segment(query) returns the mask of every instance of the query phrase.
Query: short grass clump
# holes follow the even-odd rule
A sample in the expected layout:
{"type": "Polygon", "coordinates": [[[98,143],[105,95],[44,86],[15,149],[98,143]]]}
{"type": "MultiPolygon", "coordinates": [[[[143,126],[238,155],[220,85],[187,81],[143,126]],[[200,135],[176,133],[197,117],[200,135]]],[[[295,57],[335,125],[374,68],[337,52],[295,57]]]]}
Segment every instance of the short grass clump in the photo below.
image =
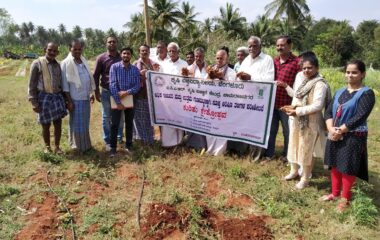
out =
{"type": "Polygon", "coordinates": [[[61,164],[64,160],[65,159],[61,156],[56,154],[50,153],[46,153],[42,151],[36,151],[35,154],[36,158],[37,158],[42,161],[45,162],[51,163],[56,165],[61,164]]]}
{"type": "Polygon", "coordinates": [[[353,193],[354,191],[354,198],[351,203],[352,209],[352,214],[355,220],[356,224],[361,225],[373,227],[375,227],[378,221],[377,217],[379,212],[372,199],[358,186],[358,187],[354,188],[353,193]]]}
{"type": "Polygon", "coordinates": [[[3,185],[0,185],[0,199],[6,197],[12,196],[13,195],[18,194],[21,192],[16,188],[11,186],[5,185],[1,184],[3,185]]]}
{"type": "Polygon", "coordinates": [[[243,180],[247,178],[247,175],[244,169],[239,165],[235,165],[231,167],[227,170],[228,175],[233,178],[236,179],[241,179],[243,180]]]}

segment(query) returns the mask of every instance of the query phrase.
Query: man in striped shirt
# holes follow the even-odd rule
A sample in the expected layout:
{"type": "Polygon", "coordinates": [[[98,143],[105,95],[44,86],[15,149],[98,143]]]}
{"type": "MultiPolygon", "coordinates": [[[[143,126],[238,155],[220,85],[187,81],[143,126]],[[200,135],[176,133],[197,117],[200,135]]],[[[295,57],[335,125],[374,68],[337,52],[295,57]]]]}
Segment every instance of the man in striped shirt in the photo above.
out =
{"type": "Polygon", "coordinates": [[[127,153],[131,153],[133,132],[133,128],[134,108],[127,108],[122,104],[121,99],[127,96],[136,94],[139,90],[141,85],[140,76],[140,72],[136,66],[130,64],[131,57],[134,51],[129,47],[121,49],[121,55],[122,61],[113,64],[110,69],[110,88],[111,96],[114,100],[116,104],[116,108],[111,110],[111,129],[110,138],[111,150],[110,157],[114,156],[116,152],[117,140],[117,133],[121,115],[124,111],[125,120],[126,138],[126,144],[125,149],[127,153]]]}

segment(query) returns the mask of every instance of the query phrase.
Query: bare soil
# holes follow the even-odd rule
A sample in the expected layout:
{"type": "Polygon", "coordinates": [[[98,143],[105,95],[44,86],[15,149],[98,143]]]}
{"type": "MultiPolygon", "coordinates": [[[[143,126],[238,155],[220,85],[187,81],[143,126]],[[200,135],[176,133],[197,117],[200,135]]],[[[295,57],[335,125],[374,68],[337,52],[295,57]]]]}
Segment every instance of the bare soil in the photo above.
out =
{"type": "MultiPolygon", "coordinates": [[[[201,206],[203,209],[202,216],[202,220],[216,232],[225,240],[248,240],[252,239],[263,240],[272,240],[274,238],[270,230],[266,225],[265,218],[252,215],[245,219],[231,218],[230,219],[226,218],[221,214],[205,206],[201,206]]],[[[188,226],[188,215],[181,216],[173,206],[157,203],[155,203],[150,205],[141,230],[141,235],[143,239],[151,240],[152,239],[185,239],[186,237],[185,233],[188,226]]]]}
{"type": "Polygon", "coordinates": [[[34,201],[29,202],[25,208],[25,209],[29,211],[35,208],[37,209],[35,213],[25,216],[25,220],[26,224],[24,228],[15,236],[14,240],[26,240],[24,239],[33,240],[47,240],[54,239],[58,231],[58,219],[57,221],[58,214],[56,211],[57,199],[46,193],[44,196],[44,199],[42,203],[38,203],[34,201]]]}
{"type": "Polygon", "coordinates": [[[186,226],[183,220],[184,218],[180,216],[174,207],[166,204],[155,203],[149,205],[148,209],[148,213],[145,218],[145,222],[142,224],[141,231],[143,239],[149,240],[162,239],[166,237],[172,236],[172,234],[178,234],[178,231],[182,232],[186,226]]]}

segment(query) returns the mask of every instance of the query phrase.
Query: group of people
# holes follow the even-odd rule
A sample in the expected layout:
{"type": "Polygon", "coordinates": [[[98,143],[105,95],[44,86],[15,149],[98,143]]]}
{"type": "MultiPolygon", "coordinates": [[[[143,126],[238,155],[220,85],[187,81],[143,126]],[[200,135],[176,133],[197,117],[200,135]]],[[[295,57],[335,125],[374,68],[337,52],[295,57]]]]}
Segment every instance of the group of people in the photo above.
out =
{"type": "Polygon", "coordinates": [[[236,50],[237,62],[234,66],[229,63],[229,48],[221,47],[215,54],[215,63],[208,65],[205,61],[205,51],[201,46],[186,54],[186,61],[180,58],[180,47],[174,42],[167,44],[161,40],[157,44],[157,55],[150,59],[150,46],[143,44],[138,49],[139,58],[132,64],[133,49],[129,47],[122,48],[119,53],[117,48],[118,40],[114,37],[108,37],[106,43],[107,51],[97,57],[93,74],[86,60],[82,55],[83,45],[80,40],[71,41],[69,55],[59,64],[56,59],[58,52],[58,45],[51,42],[45,46],[45,56],[39,58],[31,64],[28,96],[40,124],[46,152],[51,152],[50,135],[50,124],[54,125],[55,147],[54,152],[61,153],[60,145],[62,118],[69,112],[69,139],[71,147],[81,152],[91,149],[90,131],[90,105],[96,100],[102,103],[102,122],[105,147],[112,157],[117,153],[117,141],[123,138],[123,127],[125,127],[125,151],[130,154],[133,150],[133,139],[139,139],[146,148],[155,142],[155,129],[151,124],[146,79],[147,70],[210,80],[275,82],[277,86],[269,140],[267,150],[240,142],[228,141],[222,138],[201,135],[166,126],[160,127],[161,145],[165,148],[172,148],[181,144],[200,150],[205,149],[209,155],[221,155],[228,151],[233,151],[242,154],[249,151],[254,161],[269,161],[274,159],[275,155],[276,136],[281,122],[284,146],[279,160],[290,163],[290,173],[283,179],[288,181],[300,178],[295,187],[300,190],[309,185],[315,157],[321,157],[331,170],[332,193],[320,198],[324,201],[332,201],[340,197],[344,200],[337,206],[341,211],[347,206],[351,198],[351,189],[357,177],[368,181],[367,138],[368,130],[366,121],[375,103],[374,92],[363,84],[366,72],[365,64],[359,59],[348,63],[345,69],[345,75],[347,86],[337,91],[333,98],[328,82],[319,72],[319,62],[314,52],[305,52],[296,57],[292,52],[292,42],[290,36],[279,36],[276,42],[277,56],[273,58],[262,52],[260,38],[253,36],[248,39],[248,47],[240,47],[236,50]]]}

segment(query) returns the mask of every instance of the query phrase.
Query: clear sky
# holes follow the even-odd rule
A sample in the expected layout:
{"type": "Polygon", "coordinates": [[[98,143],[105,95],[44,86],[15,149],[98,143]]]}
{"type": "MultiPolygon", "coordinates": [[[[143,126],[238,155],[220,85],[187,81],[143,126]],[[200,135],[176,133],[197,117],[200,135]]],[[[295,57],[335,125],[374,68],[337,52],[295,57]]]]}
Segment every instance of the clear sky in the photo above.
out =
{"type": "MultiPolygon", "coordinates": [[[[130,20],[131,14],[142,11],[142,6],[143,0],[113,0],[109,1],[99,0],[1,0],[0,8],[5,8],[10,14],[15,22],[18,24],[31,21],[36,25],[41,25],[47,28],[56,28],[62,22],[70,32],[75,24],[85,28],[90,27],[105,30],[112,28],[117,31],[125,31],[122,25],[130,20]]],[[[339,20],[348,20],[352,26],[356,27],[358,23],[364,20],[369,20],[376,19],[380,21],[380,0],[307,0],[308,5],[314,18],[317,20],[323,17],[339,20]]],[[[264,6],[272,0],[232,0],[228,1],[220,0],[189,0],[190,3],[195,6],[195,10],[200,13],[198,20],[202,20],[208,17],[219,16],[219,8],[226,5],[226,1],[232,3],[235,7],[240,9],[242,16],[246,17],[249,22],[253,22],[258,15],[265,14],[264,6]]]]}

